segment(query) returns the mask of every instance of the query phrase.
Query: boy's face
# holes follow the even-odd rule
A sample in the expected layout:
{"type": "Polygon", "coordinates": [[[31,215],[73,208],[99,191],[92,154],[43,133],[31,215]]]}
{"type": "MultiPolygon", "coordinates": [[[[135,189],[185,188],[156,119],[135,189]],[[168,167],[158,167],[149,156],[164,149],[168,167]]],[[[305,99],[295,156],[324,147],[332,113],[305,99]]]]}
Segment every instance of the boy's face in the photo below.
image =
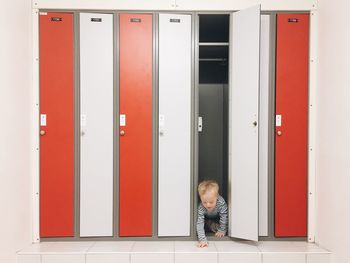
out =
{"type": "Polygon", "coordinates": [[[206,193],[201,196],[200,196],[202,204],[208,211],[210,211],[214,209],[216,205],[217,201],[217,193],[212,191],[207,191],[206,193]]]}

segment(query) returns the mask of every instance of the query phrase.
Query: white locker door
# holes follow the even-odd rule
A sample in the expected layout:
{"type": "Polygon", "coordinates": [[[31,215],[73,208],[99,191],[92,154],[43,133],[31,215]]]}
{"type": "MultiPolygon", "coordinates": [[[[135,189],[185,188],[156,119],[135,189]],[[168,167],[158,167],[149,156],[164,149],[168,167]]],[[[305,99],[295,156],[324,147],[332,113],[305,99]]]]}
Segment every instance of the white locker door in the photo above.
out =
{"type": "Polygon", "coordinates": [[[260,25],[260,5],[231,14],[230,35],[230,44],[229,107],[229,177],[230,175],[229,184],[229,235],[232,237],[258,241],[258,130],[259,81],[260,25]]]}
{"type": "Polygon", "coordinates": [[[80,107],[81,115],[80,126],[81,130],[80,149],[80,236],[84,237],[93,236],[113,236],[113,176],[113,14],[80,13],[80,107]]]}
{"type": "Polygon", "coordinates": [[[269,79],[270,53],[269,51],[270,47],[270,15],[261,15],[261,29],[260,52],[260,99],[259,110],[260,108],[259,117],[259,236],[268,236],[268,150],[269,112],[269,85],[270,77],[269,79]]]}
{"type": "Polygon", "coordinates": [[[159,16],[159,160],[158,215],[158,236],[189,236],[190,232],[191,200],[190,196],[191,176],[191,103],[191,15],[161,14],[159,16]]]}

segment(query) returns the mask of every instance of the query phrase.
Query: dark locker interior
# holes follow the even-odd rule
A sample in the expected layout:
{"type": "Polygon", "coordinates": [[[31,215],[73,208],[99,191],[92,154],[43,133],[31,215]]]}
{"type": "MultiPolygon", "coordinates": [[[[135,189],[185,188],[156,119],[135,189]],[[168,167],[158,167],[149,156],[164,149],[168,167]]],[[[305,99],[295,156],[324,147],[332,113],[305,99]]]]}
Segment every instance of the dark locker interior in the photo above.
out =
{"type": "Polygon", "coordinates": [[[199,134],[199,153],[198,182],[211,179],[218,182],[220,189],[220,193],[226,201],[227,200],[228,180],[228,65],[229,43],[229,15],[224,14],[216,15],[203,14],[199,16],[199,115],[202,119],[202,130],[199,134]]]}

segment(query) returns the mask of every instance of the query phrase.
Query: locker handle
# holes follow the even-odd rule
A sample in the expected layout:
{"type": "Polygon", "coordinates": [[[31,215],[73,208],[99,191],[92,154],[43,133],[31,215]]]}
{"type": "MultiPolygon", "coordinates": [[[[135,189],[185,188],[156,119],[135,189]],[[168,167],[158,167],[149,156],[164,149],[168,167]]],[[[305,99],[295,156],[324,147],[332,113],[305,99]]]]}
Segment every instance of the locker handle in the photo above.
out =
{"type": "Polygon", "coordinates": [[[40,135],[42,136],[46,134],[47,133],[43,130],[40,130],[40,135]]]}
{"type": "Polygon", "coordinates": [[[257,121],[254,121],[253,124],[254,127],[258,126],[257,125],[257,121]]]}
{"type": "Polygon", "coordinates": [[[280,136],[282,135],[282,131],[278,130],[280,131],[277,131],[277,135],[280,136]]]}
{"type": "Polygon", "coordinates": [[[120,133],[121,136],[124,136],[125,135],[125,131],[123,130],[121,130],[120,133]]]}

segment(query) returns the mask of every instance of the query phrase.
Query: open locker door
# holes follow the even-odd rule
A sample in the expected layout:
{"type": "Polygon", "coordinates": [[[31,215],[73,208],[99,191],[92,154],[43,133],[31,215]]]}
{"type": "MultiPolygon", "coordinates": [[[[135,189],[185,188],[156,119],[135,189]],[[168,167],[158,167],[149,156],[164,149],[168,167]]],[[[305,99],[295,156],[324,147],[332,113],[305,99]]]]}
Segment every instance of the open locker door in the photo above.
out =
{"type": "Polygon", "coordinates": [[[259,203],[258,196],[258,127],[259,75],[260,67],[259,63],[260,51],[260,6],[253,7],[231,14],[230,46],[229,105],[229,196],[228,200],[229,208],[229,236],[244,239],[258,241],[258,207],[259,203]]]}

